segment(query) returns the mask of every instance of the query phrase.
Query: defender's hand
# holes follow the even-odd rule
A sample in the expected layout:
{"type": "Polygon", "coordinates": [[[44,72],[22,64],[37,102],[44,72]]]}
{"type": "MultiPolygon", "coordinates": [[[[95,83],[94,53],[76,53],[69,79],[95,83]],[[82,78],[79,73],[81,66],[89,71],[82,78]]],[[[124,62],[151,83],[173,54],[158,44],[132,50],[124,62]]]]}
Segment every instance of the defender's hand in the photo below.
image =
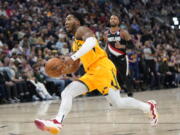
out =
{"type": "Polygon", "coordinates": [[[118,41],[116,41],[115,46],[118,50],[119,49],[125,48],[125,45],[121,45],[118,41]]]}

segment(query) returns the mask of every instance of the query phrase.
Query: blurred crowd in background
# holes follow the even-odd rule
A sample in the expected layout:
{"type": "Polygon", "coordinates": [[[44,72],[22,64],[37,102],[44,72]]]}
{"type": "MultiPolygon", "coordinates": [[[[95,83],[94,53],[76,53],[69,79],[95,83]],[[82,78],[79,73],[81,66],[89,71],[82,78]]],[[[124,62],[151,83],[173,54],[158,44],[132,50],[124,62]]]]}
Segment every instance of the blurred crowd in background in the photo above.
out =
{"type": "Polygon", "coordinates": [[[134,91],[151,90],[166,88],[172,88],[177,87],[180,83],[180,30],[175,27],[171,27],[171,21],[174,16],[180,17],[180,4],[178,0],[1,0],[0,3],[0,103],[12,103],[33,101],[59,99],[62,90],[73,80],[83,74],[83,67],[77,73],[60,77],[61,78],[49,78],[44,72],[44,63],[50,58],[62,55],[66,55],[70,54],[72,41],[70,37],[73,36],[65,34],[64,21],[67,14],[75,11],[83,14],[84,16],[85,24],[93,30],[97,37],[102,48],[105,48],[104,33],[109,27],[109,17],[113,14],[119,15],[121,22],[120,27],[129,31],[131,35],[136,48],[127,52],[129,57],[131,77],[134,91]]]}

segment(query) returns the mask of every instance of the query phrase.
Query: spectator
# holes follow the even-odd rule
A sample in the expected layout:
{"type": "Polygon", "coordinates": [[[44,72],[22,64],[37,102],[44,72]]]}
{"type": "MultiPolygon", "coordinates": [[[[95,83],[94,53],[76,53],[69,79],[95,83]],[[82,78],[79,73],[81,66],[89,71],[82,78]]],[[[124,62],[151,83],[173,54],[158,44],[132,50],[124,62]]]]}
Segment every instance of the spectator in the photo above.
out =
{"type": "Polygon", "coordinates": [[[155,86],[155,82],[157,81],[157,77],[156,64],[154,57],[155,57],[155,49],[152,47],[151,40],[147,40],[146,42],[145,40],[145,48],[143,50],[145,58],[146,68],[147,78],[146,83],[148,84],[150,81],[150,87],[152,90],[155,86]],[[152,78],[154,79],[151,79],[152,78]]]}

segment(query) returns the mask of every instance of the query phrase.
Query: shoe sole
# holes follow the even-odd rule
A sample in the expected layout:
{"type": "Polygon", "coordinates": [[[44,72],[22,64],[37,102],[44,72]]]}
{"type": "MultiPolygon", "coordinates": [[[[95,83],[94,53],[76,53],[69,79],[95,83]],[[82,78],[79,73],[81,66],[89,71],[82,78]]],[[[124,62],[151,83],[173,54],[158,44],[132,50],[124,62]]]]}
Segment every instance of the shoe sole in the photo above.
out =
{"type": "Polygon", "coordinates": [[[51,134],[55,134],[55,135],[60,133],[60,129],[59,128],[51,127],[46,126],[45,124],[38,120],[35,120],[34,122],[37,128],[43,131],[47,131],[51,133],[51,134]]]}

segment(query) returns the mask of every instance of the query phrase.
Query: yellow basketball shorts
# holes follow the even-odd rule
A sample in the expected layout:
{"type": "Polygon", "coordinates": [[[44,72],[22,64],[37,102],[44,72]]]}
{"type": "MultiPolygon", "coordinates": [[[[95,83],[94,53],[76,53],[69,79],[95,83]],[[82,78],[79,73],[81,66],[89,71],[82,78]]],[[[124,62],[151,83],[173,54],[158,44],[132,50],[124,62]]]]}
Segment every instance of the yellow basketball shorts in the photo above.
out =
{"type": "Polygon", "coordinates": [[[95,90],[97,90],[102,94],[104,95],[108,94],[110,88],[116,89],[120,89],[120,87],[117,81],[116,74],[117,73],[116,69],[114,65],[109,59],[105,57],[97,61],[97,62],[90,66],[88,71],[81,77],[78,79],[82,82],[88,87],[90,93],[91,92],[95,90]]]}

